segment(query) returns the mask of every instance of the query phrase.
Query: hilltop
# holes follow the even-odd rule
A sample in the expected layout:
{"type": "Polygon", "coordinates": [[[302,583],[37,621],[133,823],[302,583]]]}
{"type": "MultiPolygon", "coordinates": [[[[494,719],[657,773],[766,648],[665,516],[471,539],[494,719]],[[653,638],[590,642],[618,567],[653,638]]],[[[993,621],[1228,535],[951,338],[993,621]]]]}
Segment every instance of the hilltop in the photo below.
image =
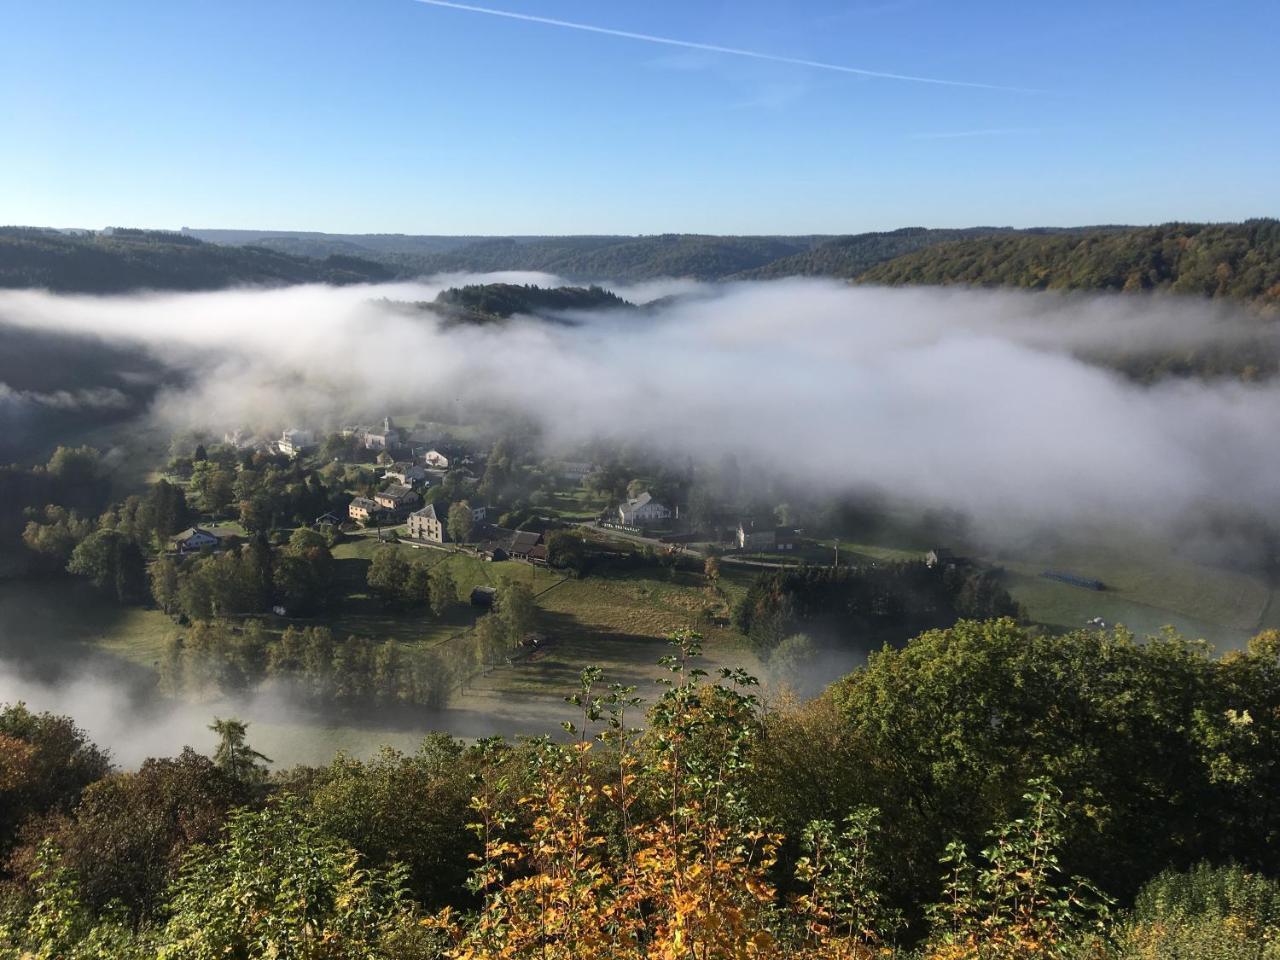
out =
{"type": "Polygon", "coordinates": [[[300,257],[264,248],[215,245],[180,233],[119,228],[108,233],[69,233],[38,228],[2,227],[0,231],[0,288],[41,288],[62,293],[118,293],[142,289],[195,291],[219,289],[240,285],[281,285],[305,283],[348,284],[392,279],[393,273],[386,266],[348,255],[330,254],[322,260],[300,257]]]}
{"type": "Polygon", "coordinates": [[[1171,224],[1146,228],[1106,228],[1048,234],[1009,234],[937,244],[869,268],[857,276],[858,282],[894,285],[961,285],[1056,290],[1141,291],[1163,290],[1204,296],[1280,302],[1280,220],[1259,219],[1237,224],[1171,224]]]}
{"type": "Polygon", "coordinates": [[[438,294],[434,301],[413,303],[414,308],[437,314],[450,324],[486,324],[500,322],[518,314],[560,321],[565,314],[583,310],[622,309],[635,310],[635,305],[598,286],[545,288],[535,285],[495,283],[450,288],[438,294]]]}

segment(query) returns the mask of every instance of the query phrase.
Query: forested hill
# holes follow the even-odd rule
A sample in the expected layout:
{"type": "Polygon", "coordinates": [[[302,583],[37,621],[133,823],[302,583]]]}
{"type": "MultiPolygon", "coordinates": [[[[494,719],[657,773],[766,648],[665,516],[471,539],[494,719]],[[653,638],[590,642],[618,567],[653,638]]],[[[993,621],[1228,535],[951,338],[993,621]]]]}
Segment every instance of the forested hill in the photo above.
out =
{"type": "Polygon", "coordinates": [[[393,272],[384,265],[351,256],[331,255],[322,260],[300,257],[262,248],[215,245],[184,234],[137,230],[116,230],[109,234],[72,234],[34,228],[0,227],[0,288],[45,288],[56,292],[117,293],[135,290],[209,290],[247,284],[291,284],[315,282],[342,284],[392,279],[393,272]]]}
{"type": "Polygon", "coordinates": [[[892,231],[867,233],[831,238],[804,250],[741,273],[734,279],[769,279],[796,276],[815,276],[851,279],[857,277],[871,267],[899,256],[944,242],[1012,233],[1012,228],[982,227],[959,229],[932,229],[920,227],[909,227],[892,231]]]}
{"type": "Polygon", "coordinates": [[[541,271],[576,281],[632,281],[675,276],[714,280],[749,271],[809,249],[826,237],[731,236],[672,234],[645,236],[523,236],[478,238],[453,236],[354,235],[206,230],[187,230],[186,234],[219,243],[251,242],[264,248],[313,256],[341,253],[377,260],[408,276],[446,272],[541,271]]]}
{"type": "Polygon", "coordinates": [[[1157,227],[1076,231],[1044,235],[1022,233],[999,235],[938,244],[869,268],[857,277],[858,282],[895,285],[963,285],[1036,289],[1123,291],[1167,290],[1178,293],[1280,303],[1280,219],[1257,219],[1238,224],[1170,224],[1157,227]]]}
{"type": "Polygon", "coordinates": [[[244,284],[351,283],[416,277],[448,272],[540,271],[578,282],[631,282],[664,277],[689,277],[707,281],[817,276],[872,283],[1128,291],[1162,290],[1280,304],[1280,220],[1262,219],[1236,224],[1172,224],[1150,227],[904,229],[838,237],[796,236],[719,237],[702,235],[526,237],[483,238],[397,235],[261,234],[250,231],[186,231],[179,233],[119,229],[109,234],[71,234],[31,228],[0,228],[0,287],[41,287],[60,292],[110,293],[138,289],[203,290],[244,284]]]}
{"type": "Polygon", "coordinates": [[[436,314],[450,324],[484,324],[500,322],[518,314],[557,320],[574,311],[609,309],[635,309],[633,304],[598,286],[545,288],[534,285],[496,283],[450,288],[440,293],[434,301],[414,303],[412,307],[436,314]]]}

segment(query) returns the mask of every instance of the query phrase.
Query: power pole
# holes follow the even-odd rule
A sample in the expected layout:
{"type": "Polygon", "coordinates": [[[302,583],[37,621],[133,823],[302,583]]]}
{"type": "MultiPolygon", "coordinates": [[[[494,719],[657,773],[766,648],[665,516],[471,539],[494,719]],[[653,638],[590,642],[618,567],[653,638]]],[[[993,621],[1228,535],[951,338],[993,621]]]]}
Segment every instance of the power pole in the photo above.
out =
{"type": "Polygon", "coordinates": [[[834,542],[834,559],[833,568],[838,570],[840,562],[840,555],[839,542],[838,538],[834,542]]]}

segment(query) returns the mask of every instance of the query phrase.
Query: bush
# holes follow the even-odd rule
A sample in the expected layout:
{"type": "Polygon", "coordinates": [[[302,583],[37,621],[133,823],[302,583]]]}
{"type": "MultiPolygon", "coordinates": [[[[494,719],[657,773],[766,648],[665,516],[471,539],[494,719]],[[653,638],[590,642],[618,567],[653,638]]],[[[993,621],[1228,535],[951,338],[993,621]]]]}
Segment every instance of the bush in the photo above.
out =
{"type": "Polygon", "coordinates": [[[1202,864],[1185,873],[1168,871],[1157,876],[1138,894],[1132,916],[1117,934],[1117,956],[1126,960],[1166,960],[1277,960],[1280,956],[1280,883],[1237,866],[1218,867],[1202,864]]]}

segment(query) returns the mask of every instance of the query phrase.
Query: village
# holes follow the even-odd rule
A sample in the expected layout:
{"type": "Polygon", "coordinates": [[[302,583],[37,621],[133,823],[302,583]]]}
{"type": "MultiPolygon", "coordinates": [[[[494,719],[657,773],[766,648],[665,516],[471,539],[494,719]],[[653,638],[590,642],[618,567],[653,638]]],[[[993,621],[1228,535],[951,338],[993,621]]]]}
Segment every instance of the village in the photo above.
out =
{"type": "MultiPolygon", "coordinates": [[[[406,429],[385,416],[377,426],[349,425],[338,431],[355,457],[367,457],[376,476],[371,489],[351,495],[346,505],[313,517],[314,529],[353,532],[373,531],[381,539],[416,547],[451,547],[491,561],[514,560],[535,564],[547,564],[547,535],[555,529],[582,525],[632,541],[648,541],[669,553],[685,551],[723,555],[776,555],[779,560],[794,556],[803,539],[802,529],[778,524],[773,517],[741,516],[728,521],[718,514],[714,523],[691,523],[677,502],[661,499],[647,488],[617,499],[588,518],[577,514],[568,519],[554,511],[534,511],[517,527],[503,525],[498,518],[511,514],[465,493],[486,475],[488,453],[444,437],[438,425],[406,429]]],[[[227,432],[222,441],[229,447],[297,459],[316,459],[323,441],[319,432],[290,427],[273,440],[261,440],[244,431],[227,432]]],[[[553,488],[579,490],[600,467],[590,460],[557,460],[549,464],[553,488]]],[[[220,548],[225,540],[212,531],[195,526],[174,538],[173,548],[182,554],[220,548]]]]}

